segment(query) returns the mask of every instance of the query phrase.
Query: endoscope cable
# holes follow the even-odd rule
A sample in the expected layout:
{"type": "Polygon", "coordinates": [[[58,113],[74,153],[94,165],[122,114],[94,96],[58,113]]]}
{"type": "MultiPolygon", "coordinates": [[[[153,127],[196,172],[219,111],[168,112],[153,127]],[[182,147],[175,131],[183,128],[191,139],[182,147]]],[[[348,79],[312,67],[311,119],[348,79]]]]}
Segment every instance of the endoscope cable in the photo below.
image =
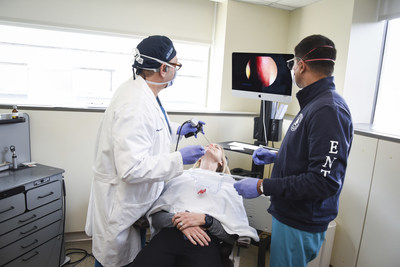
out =
{"type": "Polygon", "coordinates": [[[211,143],[207,138],[204,133],[203,136],[206,140],[207,142],[207,144],[211,144],[211,143]]]}

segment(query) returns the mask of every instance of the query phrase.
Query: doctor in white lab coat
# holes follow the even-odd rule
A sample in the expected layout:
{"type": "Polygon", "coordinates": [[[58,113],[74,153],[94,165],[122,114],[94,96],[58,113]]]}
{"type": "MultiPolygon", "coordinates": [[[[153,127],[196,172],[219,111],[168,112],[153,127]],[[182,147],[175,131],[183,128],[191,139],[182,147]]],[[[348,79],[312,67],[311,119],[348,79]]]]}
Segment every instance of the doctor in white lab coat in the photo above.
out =
{"type": "Polygon", "coordinates": [[[177,133],[184,135],[198,130],[188,123],[181,126],[170,121],[159,100],[158,93],[172,83],[181,65],[177,62],[176,51],[170,39],[164,36],[150,36],[142,41],[137,47],[133,66],[134,70],[134,79],[130,79],[120,86],[113,97],[109,106],[106,111],[98,133],[93,170],[94,174],[90,197],[85,230],[88,235],[92,237],[92,251],[96,260],[95,266],[111,266],[119,267],[127,265],[132,262],[141,248],[141,240],[139,230],[133,227],[134,222],[144,215],[159,196],[164,186],[164,181],[178,176],[182,174],[184,164],[192,164],[206,152],[202,146],[187,146],[176,152],[170,153],[171,145],[179,137],[177,133]]]}

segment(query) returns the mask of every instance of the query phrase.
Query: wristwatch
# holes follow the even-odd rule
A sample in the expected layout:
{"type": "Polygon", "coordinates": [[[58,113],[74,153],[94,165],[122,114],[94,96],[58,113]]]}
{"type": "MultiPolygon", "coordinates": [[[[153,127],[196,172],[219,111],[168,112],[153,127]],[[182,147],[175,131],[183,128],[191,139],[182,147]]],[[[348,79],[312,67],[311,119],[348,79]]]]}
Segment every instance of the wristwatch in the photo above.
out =
{"type": "Polygon", "coordinates": [[[259,194],[264,194],[263,185],[263,179],[259,179],[259,181],[257,183],[257,190],[259,194]]]}
{"type": "Polygon", "coordinates": [[[203,226],[204,228],[208,228],[212,226],[211,225],[213,224],[213,217],[207,214],[205,214],[205,224],[203,226]]]}

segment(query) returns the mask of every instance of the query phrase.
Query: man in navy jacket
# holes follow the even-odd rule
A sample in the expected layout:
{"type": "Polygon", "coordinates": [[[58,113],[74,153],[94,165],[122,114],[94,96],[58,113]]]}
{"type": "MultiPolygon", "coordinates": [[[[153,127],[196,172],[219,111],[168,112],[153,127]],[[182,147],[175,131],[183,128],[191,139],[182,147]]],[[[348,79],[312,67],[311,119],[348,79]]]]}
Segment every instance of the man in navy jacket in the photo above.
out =
{"type": "Polygon", "coordinates": [[[302,40],[295,48],[295,57],[287,62],[294,75],[294,79],[300,90],[296,95],[300,105],[300,111],[291,124],[277,154],[264,148],[257,149],[253,154],[254,163],[259,165],[273,163],[274,165],[270,179],[257,179],[251,178],[242,180],[234,185],[239,194],[246,198],[253,198],[263,194],[271,196],[271,205],[268,210],[273,216],[270,262],[270,267],[308,266],[306,264],[317,256],[324,239],[329,222],[337,216],[338,210],[339,196],[343,185],[348,157],[353,137],[353,128],[351,116],[349,109],[343,98],[336,92],[333,75],[336,52],[334,43],[329,39],[321,35],[312,35],[302,40]]]}

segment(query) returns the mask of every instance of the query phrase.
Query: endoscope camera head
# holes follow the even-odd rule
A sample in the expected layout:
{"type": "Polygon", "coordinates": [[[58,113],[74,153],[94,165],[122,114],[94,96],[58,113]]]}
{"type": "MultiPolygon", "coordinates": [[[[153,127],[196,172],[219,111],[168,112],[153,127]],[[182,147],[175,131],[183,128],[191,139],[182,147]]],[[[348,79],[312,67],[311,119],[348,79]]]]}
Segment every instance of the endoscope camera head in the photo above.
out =
{"type": "Polygon", "coordinates": [[[191,126],[196,127],[198,126],[199,122],[196,118],[192,118],[192,119],[188,121],[190,122],[191,126]]]}
{"type": "Polygon", "coordinates": [[[188,122],[192,125],[190,126],[197,128],[196,132],[191,132],[185,135],[186,138],[190,137],[202,131],[203,129],[203,124],[199,123],[199,120],[195,119],[197,118],[193,118],[188,122]]]}

